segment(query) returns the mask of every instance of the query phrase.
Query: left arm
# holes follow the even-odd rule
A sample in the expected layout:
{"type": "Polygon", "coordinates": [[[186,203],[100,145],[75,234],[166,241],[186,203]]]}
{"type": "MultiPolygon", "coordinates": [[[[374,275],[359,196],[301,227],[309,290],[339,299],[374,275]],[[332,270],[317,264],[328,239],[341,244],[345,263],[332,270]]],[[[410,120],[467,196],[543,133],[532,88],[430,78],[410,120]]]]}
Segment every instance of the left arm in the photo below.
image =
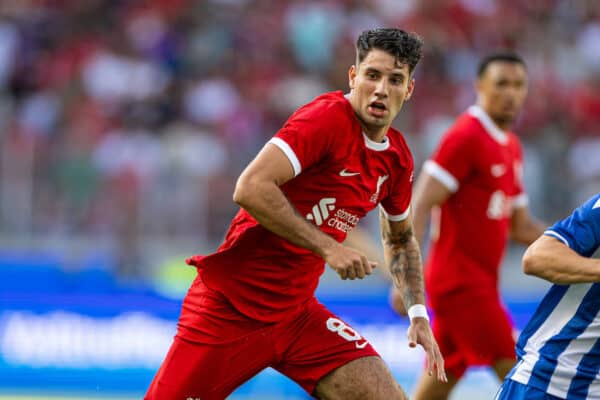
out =
{"type": "Polygon", "coordinates": [[[429,374],[433,375],[433,369],[437,367],[437,377],[439,381],[447,382],[444,366],[444,361],[437,344],[433,336],[425,308],[425,296],[422,263],[419,245],[413,233],[412,220],[412,213],[402,221],[389,221],[380,210],[380,219],[382,239],[384,248],[384,257],[395,287],[399,291],[411,317],[408,332],[409,347],[414,347],[418,344],[422,345],[427,354],[429,374]],[[423,312],[412,315],[411,309],[416,310],[422,310],[423,312]]]}
{"type": "Polygon", "coordinates": [[[519,207],[514,209],[511,218],[510,238],[514,241],[521,244],[529,245],[542,235],[546,227],[547,226],[543,224],[538,220],[531,216],[527,206],[519,207]]]}
{"type": "Polygon", "coordinates": [[[425,296],[421,256],[419,246],[413,232],[412,219],[412,212],[405,220],[396,222],[390,221],[380,212],[380,220],[382,240],[384,248],[384,253],[385,263],[388,268],[395,287],[400,293],[404,304],[407,309],[416,304],[425,304],[425,296]]]}

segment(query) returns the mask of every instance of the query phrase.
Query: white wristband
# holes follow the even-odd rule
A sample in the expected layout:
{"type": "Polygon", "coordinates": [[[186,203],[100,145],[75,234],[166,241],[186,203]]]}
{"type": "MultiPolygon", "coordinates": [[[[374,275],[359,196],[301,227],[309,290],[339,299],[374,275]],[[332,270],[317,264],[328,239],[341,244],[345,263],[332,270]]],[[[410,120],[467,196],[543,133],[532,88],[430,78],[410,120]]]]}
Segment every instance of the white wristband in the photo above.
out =
{"type": "Polygon", "coordinates": [[[429,321],[429,318],[426,307],[422,304],[416,304],[411,306],[408,310],[408,315],[410,319],[411,320],[416,317],[420,317],[424,318],[429,321]]]}

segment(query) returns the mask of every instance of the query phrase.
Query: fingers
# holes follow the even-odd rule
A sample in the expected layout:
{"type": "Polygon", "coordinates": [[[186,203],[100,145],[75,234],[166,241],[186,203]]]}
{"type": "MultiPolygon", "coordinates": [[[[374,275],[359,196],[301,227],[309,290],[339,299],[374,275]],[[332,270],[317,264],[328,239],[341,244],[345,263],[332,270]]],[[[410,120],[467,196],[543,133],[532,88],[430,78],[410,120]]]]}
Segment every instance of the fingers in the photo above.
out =
{"type": "Polygon", "coordinates": [[[349,279],[351,280],[358,279],[362,279],[373,273],[373,269],[377,266],[377,262],[369,261],[367,257],[356,251],[342,246],[340,249],[343,250],[337,254],[340,257],[331,257],[326,260],[333,268],[343,280],[349,279]]]}
{"type": "Polygon", "coordinates": [[[377,264],[378,263],[368,260],[365,256],[364,261],[363,267],[364,269],[365,275],[371,275],[373,272],[374,268],[376,268],[377,264]]]}
{"type": "Polygon", "coordinates": [[[437,370],[437,379],[440,381],[447,383],[448,379],[445,370],[444,360],[442,356],[438,350],[438,361],[436,362],[437,370]]]}
{"type": "Polygon", "coordinates": [[[348,279],[352,280],[357,279],[361,279],[365,278],[365,276],[373,274],[373,268],[376,268],[377,263],[370,261],[364,256],[360,256],[360,258],[354,261],[350,266],[346,267],[337,268],[336,270],[340,276],[344,280],[348,279]]]}
{"type": "Polygon", "coordinates": [[[358,278],[362,279],[364,278],[366,274],[370,274],[370,272],[368,272],[370,269],[367,258],[363,255],[361,255],[360,259],[360,263],[357,267],[356,269],[357,275],[358,278]]]}
{"type": "Polygon", "coordinates": [[[364,267],[367,262],[366,257],[360,255],[359,258],[353,260],[351,265],[346,269],[347,273],[347,278],[351,280],[357,279],[363,279],[365,276],[365,267],[364,267]]]}
{"type": "Polygon", "coordinates": [[[433,376],[435,370],[438,380],[442,382],[447,382],[447,376],[445,372],[444,361],[443,357],[435,340],[427,324],[427,332],[422,331],[419,336],[417,329],[413,328],[412,323],[407,333],[409,347],[414,348],[419,342],[426,352],[427,366],[427,371],[429,376],[433,376]]]}
{"type": "Polygon", "coordinates": [[[356,270],[357,268],[356,261],[354,264],[350,266],[347,270],[347,275],[348,279],[353,280],[356,278],[357,274],[356,270]]]}
{"type": "Polygon", "coordinates": [[[348,280],[346,279],[354,280],[357,276],[355,268],[352,264],[348,267],[343,267],[335,268],[335,270],[338,274],[342,280],[348,280]]]}
{"type": "Polygon", "coordinates": [[[407,333],[408,344],[410,348],[413,348],[417,346],[417,335],[415,331],[412,327],[412,326],[413,325],[409,326],[407,333]]]}
{"type": "Polygon", "coordinates": [[[444,361],[438,346],[434,343],[430,347],[427,352],[428,366],[428,372],[429,376],[433,376],[435,368],[437,374],[437,380],[444,382],[448,382],[447,377],[445,372],[444,361]]]}
{"type": "Polygon", "coordinates": [[[427,371],[429,376],[433,376],[433,373],[436,365],[435,356],[433,349],[431,346],[427,346],[430,348],[426,350],[427,356],[427,371]]]}
{"type": "Polygon", "coordinates": [[[377,263],[372,261],[368,260],[366,256],[362,255],[361,254],[360,260],[360,264],[356,265],[355,263],[356,273],[356,277],[360,279],[363,279],[366,275],[370,275],[373,273],[373,269],[377,266],[377,263]]]}

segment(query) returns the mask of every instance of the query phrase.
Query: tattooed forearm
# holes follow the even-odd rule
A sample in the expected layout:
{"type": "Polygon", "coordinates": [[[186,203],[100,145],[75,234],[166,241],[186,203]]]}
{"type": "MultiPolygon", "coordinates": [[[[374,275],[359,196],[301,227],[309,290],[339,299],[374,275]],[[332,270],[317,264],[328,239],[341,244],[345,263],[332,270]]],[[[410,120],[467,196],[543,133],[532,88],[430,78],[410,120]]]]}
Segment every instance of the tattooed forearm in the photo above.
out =
{"type": "Polygon", "coordinates": [[[394,235],[388,231],[383,231],[383,236],[386,252],[389,252],[389,268],[395,286],[399,289],[402,294],[405,307],[408,308],[414,304],[424,304],[424,287],[421,257],[418,244],[412,233],[412,229],[408,229],[394,235]]]}

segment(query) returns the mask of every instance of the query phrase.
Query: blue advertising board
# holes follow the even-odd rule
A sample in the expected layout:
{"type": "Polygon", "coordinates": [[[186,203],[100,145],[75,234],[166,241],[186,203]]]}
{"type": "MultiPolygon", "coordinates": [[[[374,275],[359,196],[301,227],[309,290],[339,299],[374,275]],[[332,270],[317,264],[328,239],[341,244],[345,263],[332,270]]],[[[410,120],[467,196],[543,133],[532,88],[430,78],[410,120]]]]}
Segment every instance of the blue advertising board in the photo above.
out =
{"type": "MultiPolygon", "coordinates": [[[[175,332],[182,297],[171,298],[160,293],[150,285],[120,284],[106,269],[88,268],[74,272],[65,272],[59,258],[46,255],[34,258],[29,253],[26,258],[8,257],[0,258],[0,393],[19,393],[107,398],[122,396],[129,398],[141,398],[166,353],[175,332]]],[[[406,337],[407,322],[393,313],[387,303],[386,282],[369,284],[354,283],[341,286],[321,285],[317,295],[327,306],[371,342],[384,358],[402,385],[409,390],[423,365],[423,349],[408,349],[406,337]]],[[[267,370],[237,390],[232,397],[239,399],[262,398],[310,398],[296,384],[272,370],[267,370]]],[[[522,326],[532,311],[532,304],[520,305],[511,306],[518,327],[522,326]]],[[[494,390],[496,382],[490,379],[488,391],[494,390]]]]}

